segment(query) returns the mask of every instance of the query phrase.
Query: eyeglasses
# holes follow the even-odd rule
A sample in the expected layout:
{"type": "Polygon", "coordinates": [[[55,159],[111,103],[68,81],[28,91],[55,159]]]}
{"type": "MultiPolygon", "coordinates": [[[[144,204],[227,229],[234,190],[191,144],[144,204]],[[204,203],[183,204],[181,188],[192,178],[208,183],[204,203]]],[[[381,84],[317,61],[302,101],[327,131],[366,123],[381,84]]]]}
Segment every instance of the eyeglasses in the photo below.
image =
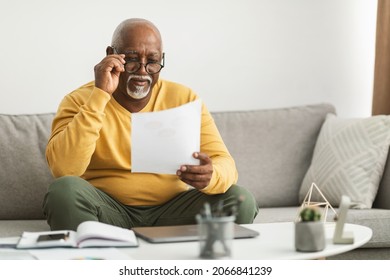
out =
{"type": "MultiPolygon", "coordinates": [[[[164,66],[165,62],[165,53],[162,53],[162,64],[155,62],[148,62],[145,64],[138,61],[132,61],[134,60],[127,61],[124,65],[126,72],[130,73],[131,74],[136,72],[142,67],[140,66],[144,66],[147,73],[152,75],[153,74],[159,73],[164,66]]],[[[117,55],[118,53],[115,48],[113,48],[114,51],[117,55]]]]}

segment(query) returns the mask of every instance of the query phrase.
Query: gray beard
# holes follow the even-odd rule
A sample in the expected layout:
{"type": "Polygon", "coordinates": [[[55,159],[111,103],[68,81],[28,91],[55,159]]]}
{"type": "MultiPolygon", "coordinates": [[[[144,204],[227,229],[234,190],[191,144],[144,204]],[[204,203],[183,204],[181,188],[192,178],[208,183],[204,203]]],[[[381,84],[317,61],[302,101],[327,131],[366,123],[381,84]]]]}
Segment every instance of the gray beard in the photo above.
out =
{"type": "Polygon", "coordinates": [[[127,89],[127,94],[131,97],[135,99],[141,99],[145,97],[146,97],[150,90],[150,86],[149,86],[146,88],[140,86],[136,86],[136,90],[134,91],[133,91],[128,88],[127,89]]]}
{"type": "Polygon", "coordinates": [[[148,76],[140,76],[136,75],[132,74],[134,75],[130,75],[128,79],[128,84],[132,78],[144,78],[148,80],[149,82],[149,86],[145,88],[146,87],[139,86],[135,86],[135,91],[130,90],[129,86],[127,86],[127,94],[131,97],[135,99],[141,99],[147,96],[150,90],[150,86],[152,82],[152,79],[148,76]]]}

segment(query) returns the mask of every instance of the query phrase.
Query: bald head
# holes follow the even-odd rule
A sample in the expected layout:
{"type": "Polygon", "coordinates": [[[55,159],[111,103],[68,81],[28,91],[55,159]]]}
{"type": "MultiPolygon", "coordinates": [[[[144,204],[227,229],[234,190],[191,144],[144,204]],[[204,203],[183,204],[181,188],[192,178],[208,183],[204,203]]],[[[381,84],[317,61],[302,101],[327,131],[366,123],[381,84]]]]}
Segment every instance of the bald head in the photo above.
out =
{"type": "Polygon", "coordinates": [[[111,46],[116,47],[122,47],[129,38],[129,37],[136,36],[140,33],[150,33],[154,35],[160,43],[162,49],[162,42],[161,35],[157,27],[151,22],[145,19],[137,18],[130,18],[132,19],[127,19],[120,23],[113,33],[111,46]]]}

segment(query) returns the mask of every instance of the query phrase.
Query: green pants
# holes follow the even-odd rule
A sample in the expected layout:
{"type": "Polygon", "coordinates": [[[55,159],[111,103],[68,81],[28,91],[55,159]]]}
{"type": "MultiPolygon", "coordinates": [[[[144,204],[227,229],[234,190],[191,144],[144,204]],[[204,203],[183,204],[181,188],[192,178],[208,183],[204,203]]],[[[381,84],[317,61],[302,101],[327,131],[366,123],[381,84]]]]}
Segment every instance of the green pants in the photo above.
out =
{"type": "Polygon", "coordinates": [[[65,176],[55,180],[50,186],[44,200],[43,207],[45,216],[52,230],[58,230],[65,229],[74,231],[81,222],[91,220],[110,224],[126,228],[131,228],[137,226],[183,225],[196,223],[195,215],[199,213],[203,207],[205,202],[209,202],[212,208],[216,207],[221,199],[226,210],[236,203],[238,197],[243,198],[243,202],[239,205],[236,219],[236,223],[252,223],[258,212],[258,208],[255,200],[252,194],[243,188],[234,184],[225,194],[211,195],[207,195],[195,189],[183,192],[166,203],[162,205],[154,206],[128,206],[122,204],[81,178],[73,176],[65,176]]]}

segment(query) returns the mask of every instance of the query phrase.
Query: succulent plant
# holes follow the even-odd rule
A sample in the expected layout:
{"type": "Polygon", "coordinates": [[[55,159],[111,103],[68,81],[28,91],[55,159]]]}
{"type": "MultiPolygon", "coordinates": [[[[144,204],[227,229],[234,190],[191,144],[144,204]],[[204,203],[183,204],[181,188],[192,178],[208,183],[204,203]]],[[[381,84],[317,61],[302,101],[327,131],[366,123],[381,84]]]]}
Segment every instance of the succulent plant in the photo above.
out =
{"type": "Polygon", "coordinates": [[[302,222],[307,222],[320,221],[321,217],[321,213],[319,208],[318,207],[308,206],[310,207],[305,207],[300,213],[300,217],[302,222]]]}

